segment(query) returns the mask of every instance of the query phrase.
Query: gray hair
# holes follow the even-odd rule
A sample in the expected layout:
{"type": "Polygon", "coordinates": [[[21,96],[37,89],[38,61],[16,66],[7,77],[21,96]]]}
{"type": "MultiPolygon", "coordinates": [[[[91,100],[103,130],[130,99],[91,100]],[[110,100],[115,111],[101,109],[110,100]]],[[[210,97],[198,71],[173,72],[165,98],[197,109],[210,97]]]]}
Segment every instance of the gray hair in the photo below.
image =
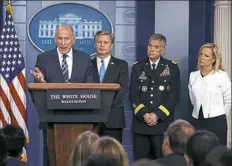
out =
{"type": "Polygon", "coordinates": [[[169,139],[170,143],[170,148],[171,148],[173,152],[178,153],[184,154],[186,145],[189,138],[194,132],[195,131],[193,126],[191,124],[184,120],[183,120],[180,119],[175,121],[169,125],[166,133],[169,139]]]}
{"type": "Polygon", "coordinates": [[[149,41],[154,40],[159,40],[163,42],[163,46],[165,49],[166,44],[166,40],[167,41],[165,36],[161,34],[152,34],[149,39],[149,41]]]}

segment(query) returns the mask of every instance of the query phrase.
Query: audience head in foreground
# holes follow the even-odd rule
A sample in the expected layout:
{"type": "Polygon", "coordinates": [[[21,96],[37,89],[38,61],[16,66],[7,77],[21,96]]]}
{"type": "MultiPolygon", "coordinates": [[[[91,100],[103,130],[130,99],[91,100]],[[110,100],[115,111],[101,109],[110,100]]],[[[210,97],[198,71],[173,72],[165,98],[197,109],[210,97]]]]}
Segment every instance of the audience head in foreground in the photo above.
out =
{"type": "Polygon", "coordinates": [[[124,166],[128,166],[129,164],[127,156],[125,151],[121,144],[115,139],[110,137],[105,136],[103,137],[102,137],[93,144],[93,154],[96,155],[102,155],[114,158],[116,158],[120,165],[124,166]]]}
{"type": "Polygon", "coordinates": [[[0,166],[5,166],[7,162],[7,150],[6,141],[1,135],[0,138],[0,166]]]}
{"type": "Polygon", "coordinates": [[[162,146],[162,150],[165,157],[166,156],[173,153],[180,154],[184,154],[185,152],[186,145],[189,138],[194,133],[194,129],[192,125],[186,121],[180,119],[175,121],[169,125],[167,130],[164,134],[164,138],[162,146]]]}
{"type": "Polygon", "coordinates": [[[123,166],[116,160],[118,159],[114,158],[104,155],[93,155],[89,157],[87,161],[82,165],[84,166],[123,166]]]}
{"type": "Polygon", "coordinates": [[[222,145],[218,146],[212,149],[207,155],[205,161],[205,165],[203,166],[232,166],[232,154],[231,149],[229,149],[225,146],[222,145]]]}
{"type": "Polygon", "coordinates": [[[160,164],[153,161],[154,160],[146,159],[142,159],[135,161],[132,166],[163,166],[161,165],[160,164]]]}
{"type": "Polygon", "coordinates": [[[215,147],[219,145],[220,145],[220,141],[218,137],[216,135],[209,131],[203,130],[198,130],[200,131],[196,131],[189,139],[186,146],[186,151],[185,155],[187,163],[188,166],[204,166],[206,155],[215,147]]]}
{"type": "Polygon", "coordinates": [[[8,156],[11,157],[17,158],[18,157],[22,154],[23,150],[24,145],[25,147],[26,141],[26,140],[24,132],[22,128],[21,127],[10,124],[8,124],[3,128],[1,130],[1,136],[5,138],[6,142],[6,144],[8,152],[8,156]]]}
{"type": "Polygon", "coordinates": [[[92,153],[92,146],[95,141],[99,139],[99,136],[96,134],[90,131],[85,131],[87,132],[84,132],[77,137],[76,141],[71,154],[70,161],[70,166],[81,166],[83,162],[85,162],[87,159],[92,153]]]}

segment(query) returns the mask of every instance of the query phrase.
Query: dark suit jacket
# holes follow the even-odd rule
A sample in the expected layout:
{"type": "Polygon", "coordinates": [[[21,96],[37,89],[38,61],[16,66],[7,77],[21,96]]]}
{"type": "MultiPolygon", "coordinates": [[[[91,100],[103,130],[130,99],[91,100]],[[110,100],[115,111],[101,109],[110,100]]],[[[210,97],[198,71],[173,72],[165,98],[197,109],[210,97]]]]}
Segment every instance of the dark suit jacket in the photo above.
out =
{"type": "MultiPolygon", "coordinates": [[[[45,79],[47,83],[63,83],[65,82],[64,78],[62,74],[62,70],[60,66],[59,58],[58,56],[57,49],[53,49],[53,50],[48,51],[41,54],[37,56],[37,60],[35,66],[39,68],[43,74],[45,79]]],[[[70,79],[69,82],[75,83],[79,83],[92,82],[93,78],[92,71],[92,63],[89,55],[85,53],[75,49],[73,49],[73,57],[72,74],[70,79]]]]}
{"type": "MultiPolygon", "coordinates": [[[[109,63],[104,76],[103,83],[116,83],[120,84],[121,87],[119,91],[115,94],[113,98],[108,100],[112,100],[112,104],[111,109],[109,113],[108,120],[105,124],[107,128],[124,128],[125,126],[124,104],[123,102],[126,92],[127,94],[128,88],[129,79],[128,70],[128,63],[125,61],[111,56],[109,63]]],[[[93,61],[93,69],[95,77],[95,81],[96,79],[98,83],[99,81],[99,76],[98,71],[96,58],[95,58],[91,61],[93,61]]]]}
{"type": "Polygon", "coordinates": [[[184,155],[178,154],[171,154],[167,156],[166,157],[155,160],[155,162],[161,164],[163,166],[187,166],[187,165],[184,155]]]}

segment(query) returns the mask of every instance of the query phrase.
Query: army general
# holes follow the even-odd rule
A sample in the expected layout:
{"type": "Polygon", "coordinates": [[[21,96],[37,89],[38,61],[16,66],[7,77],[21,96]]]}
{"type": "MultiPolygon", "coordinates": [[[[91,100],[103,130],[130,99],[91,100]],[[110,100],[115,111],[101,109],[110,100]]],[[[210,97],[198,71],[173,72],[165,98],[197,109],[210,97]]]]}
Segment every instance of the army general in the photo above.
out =
{"type": "Polygon", "coordinates": [[[146,60],[137,62],[133,65],[131,76],[130,85],[130,90],[129,94],[131,103],[133,108],[133,118],[132,122],[133,142],[133,152],[134,160],[137,160],[143,158],[157,159],[162,157],[162,151],[163,133],[167,128],[170,123],[174,120],[174,113],[175,107],[178,101],[180,93],[180,75],[179,68],[176,62],[165,59],[161,56],[164,52],[166,43],[166,37],[160,34],[153,34],[150,38],[148,43],[147,50],[148,57],[146,60]]]}

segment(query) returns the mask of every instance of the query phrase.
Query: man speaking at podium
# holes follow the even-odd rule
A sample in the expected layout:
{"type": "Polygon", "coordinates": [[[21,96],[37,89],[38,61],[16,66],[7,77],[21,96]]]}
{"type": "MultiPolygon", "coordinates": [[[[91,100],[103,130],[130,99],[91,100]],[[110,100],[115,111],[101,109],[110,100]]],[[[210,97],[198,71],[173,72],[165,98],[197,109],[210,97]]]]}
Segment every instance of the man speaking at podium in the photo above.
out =
{"type": "MultiPolygon", "coordinates": [[[[56,30],[55,37],[55,41],[57,45],[57,48],[51,50],[43,53],[37,56],[37,59],[35,67],[35,71],[31,71],[31,74],[34,78],[36,82],[43,83],[84,83],[93,82],[92,66],[92,62],[89,55],[85,53],[78,50],[72,48],[75,42],[75,37],[74,32],[72,27],[68,25],[59,25],[56,30]]],[[[43,130],[44,148],[44,166],[48,166],[48,159],[47,134],[46,130],[47,128],[47,124],[40,124],[40,128],[43,130]]]]}
{"type": "Polygon", "coordinates": [[[92,63],[89,55],[85,53],[78,50],[72,48],[75,42],[75,37],[74,32],[72,27],[68,25],[61,25],[57,27],[55,35],[55,41],[57,45],[57,48],[45,52],[37,56],[36,66],[35,71],[31,71],[32,75],[37,82],[44,83],[63,83],[67,82],[80,83],[91,82],[93,81],[92,74],[92,63]]]}

